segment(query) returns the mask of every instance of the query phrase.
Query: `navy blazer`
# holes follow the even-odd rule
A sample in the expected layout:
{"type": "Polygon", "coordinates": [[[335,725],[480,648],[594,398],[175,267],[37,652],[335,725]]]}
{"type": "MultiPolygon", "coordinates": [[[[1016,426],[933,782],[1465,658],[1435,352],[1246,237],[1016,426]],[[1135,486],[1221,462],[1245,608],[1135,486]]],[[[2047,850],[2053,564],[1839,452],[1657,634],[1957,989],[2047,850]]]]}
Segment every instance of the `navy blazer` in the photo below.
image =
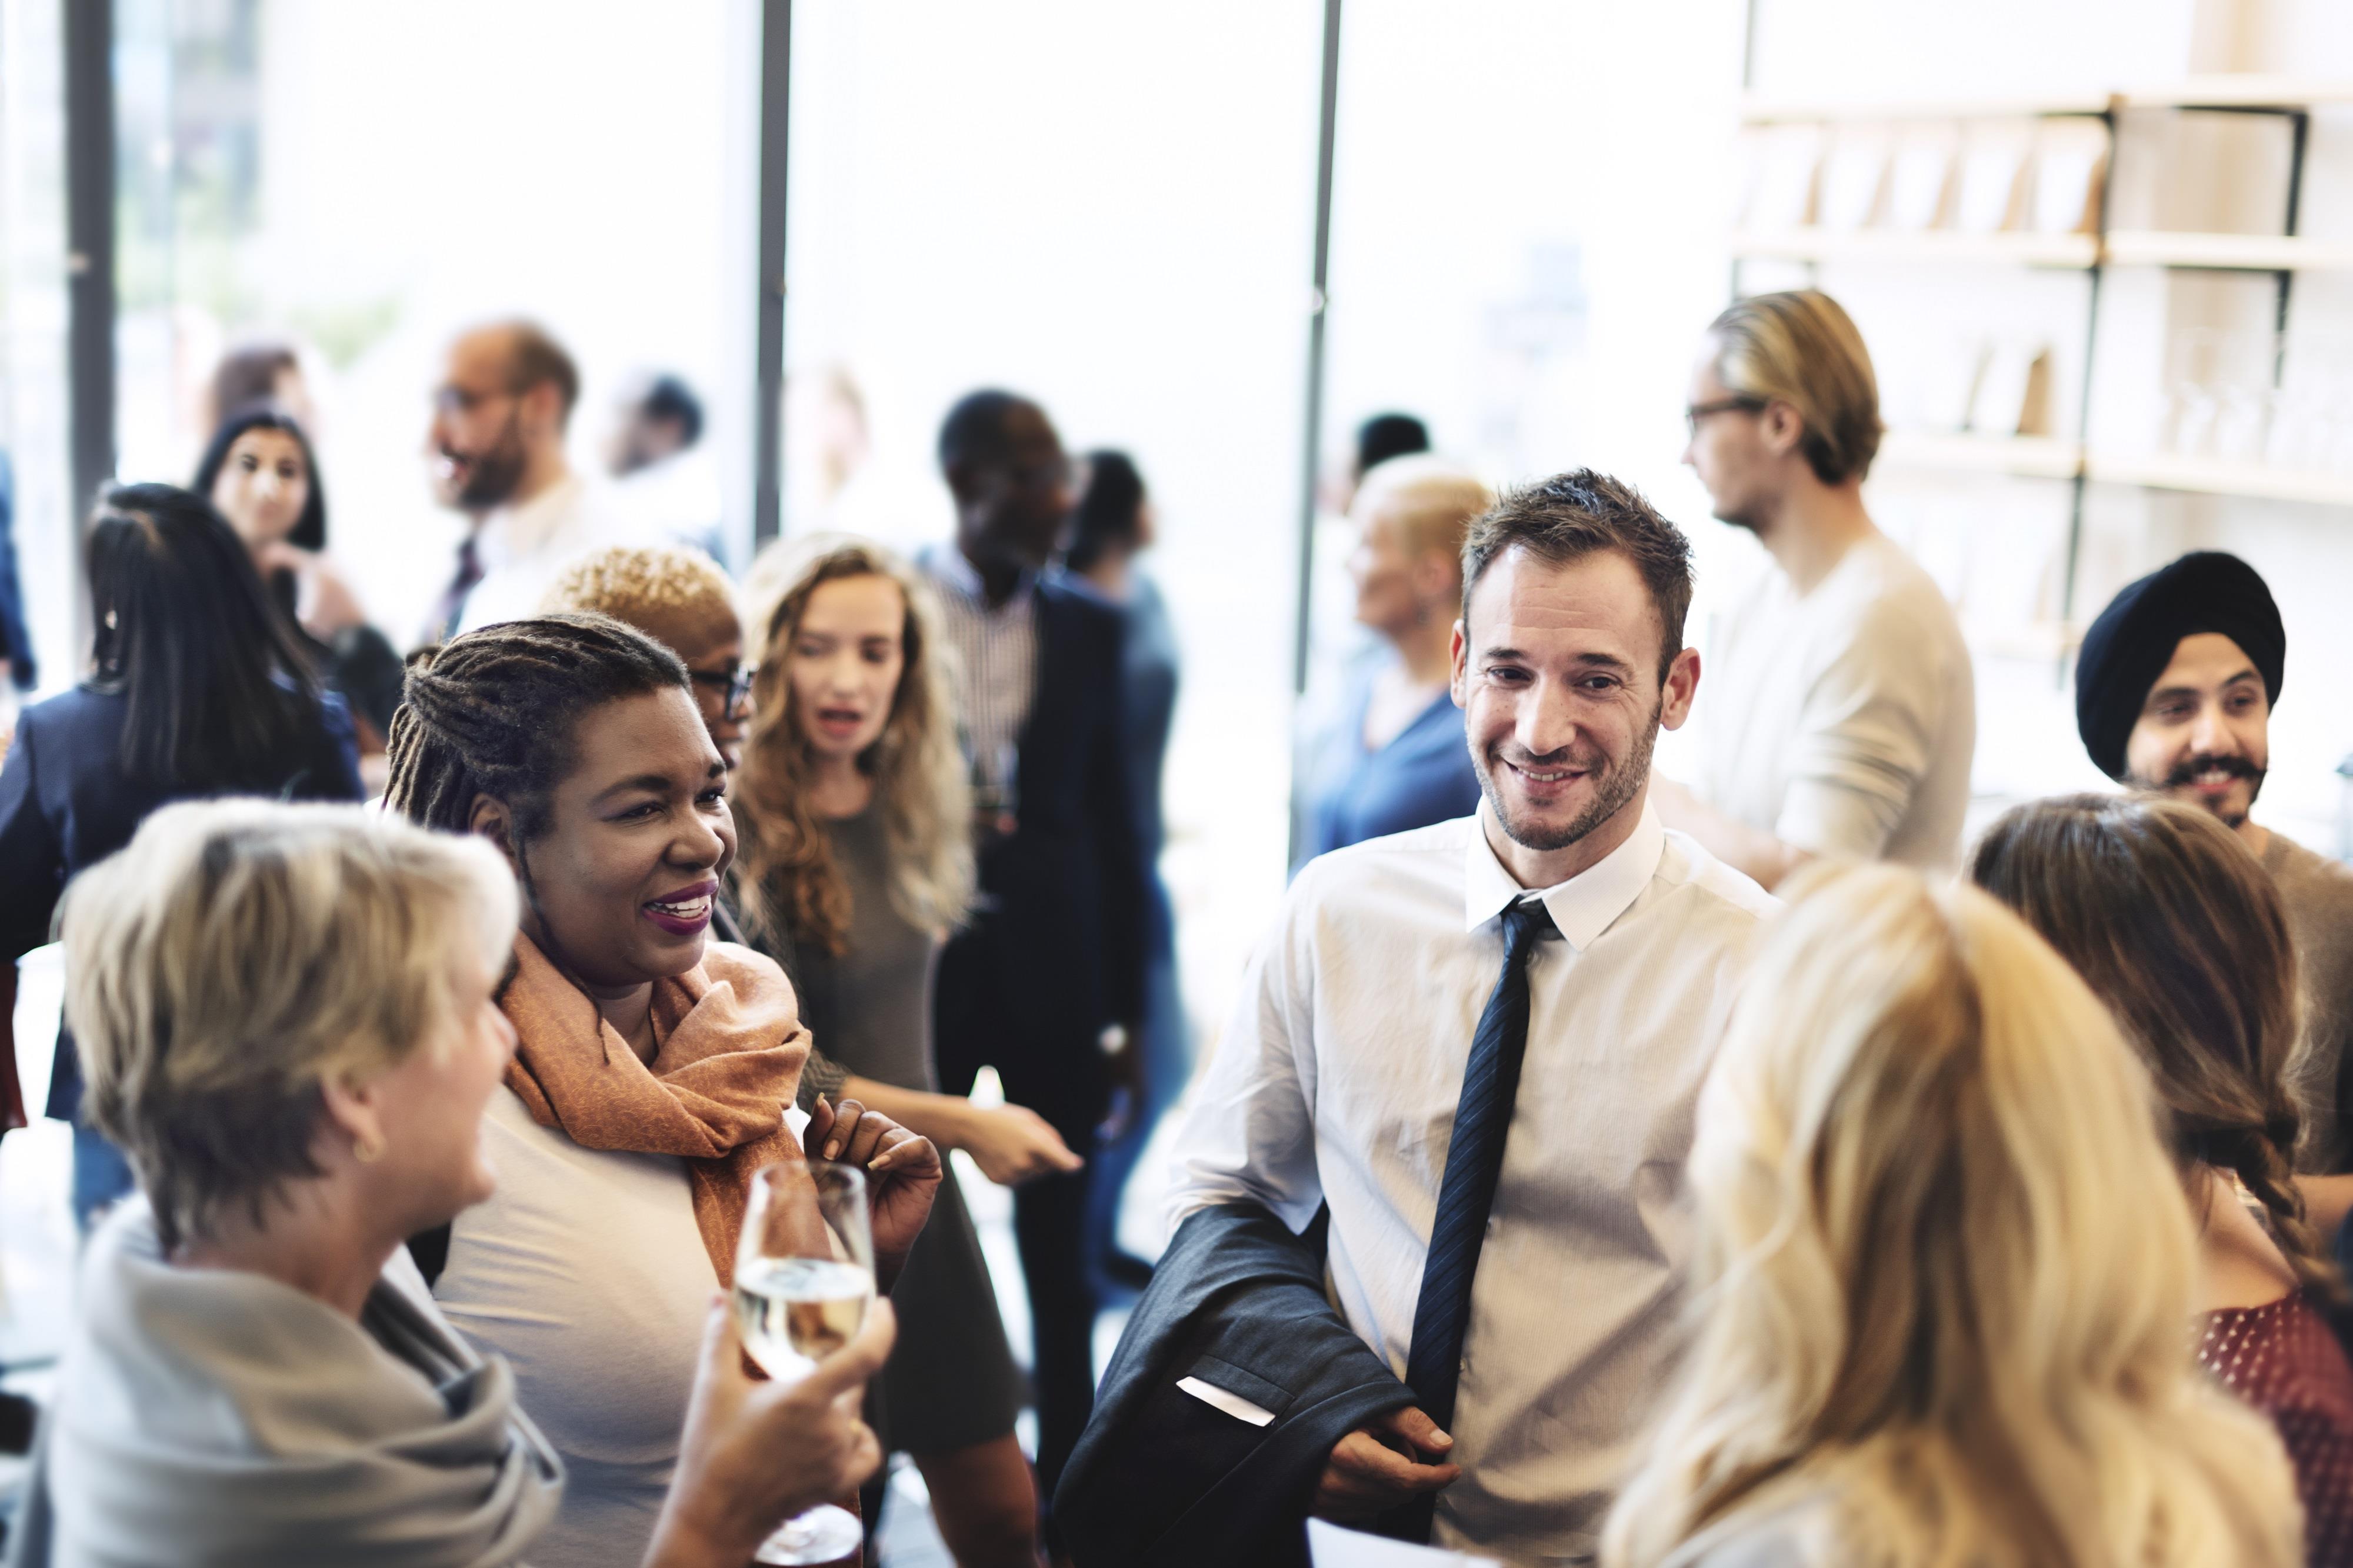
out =
{"type": "Polygon", "coordinates": [[[1229,1203],[1196,1211],[1178,1227],[1106,1367],[1093,1414],[1057,1487],[1052,1514],[1077,1568],[1307,1568],[1304,1523],[1316,1482],[1335,1443],[1372,1417],[1412,1405],[1414,1394],[1332,1308],[1324,1288],[1324,1214],[1296,1237],[1273,1213],[1255,1203],[1229,1203]],[[1259,1406],[1273,1418],[1256,1426],[1176,1387],[1190,1377],[1259,1406]]]}
{"type": "MultiPolygon", "coordinates": [[[[81,687],[24,709],[0,778],[0,962],[9,963],[49,941],[52,917],[66,885],[84,868],[124,847],[146,816],[165,804],[203,794],[265,794],[297,800],[362,801],[354,726],[340,695],[322,693],[320,723],[280,755],[255,759],[248,789],[196,792],[128,777],[119,763],[121,735],[128,710],[127,695],[81,687]]],[[[79,1076],[68,1041],[61,1033],[48,1104],[50,1115],[69,1115],[79,1103],[79,1076]]]]}
{"type": "Polygon", "coordinates": [[[1147,886],[1124,690],[1124,616],[1114,605],[1058,576],[1036,584],[1038,673],[1031,708],[1018,741],[1015,831],[982,848],[976,868],[981,902],[971,923],[950,941],[941,962],[934,1012],[943,1056],[960,1062],[1041,1066],[1091,1079],[1101,1076],[1095,1041],[1107,1023],[1138,1021],[1142,1014],[1147,886]]]}

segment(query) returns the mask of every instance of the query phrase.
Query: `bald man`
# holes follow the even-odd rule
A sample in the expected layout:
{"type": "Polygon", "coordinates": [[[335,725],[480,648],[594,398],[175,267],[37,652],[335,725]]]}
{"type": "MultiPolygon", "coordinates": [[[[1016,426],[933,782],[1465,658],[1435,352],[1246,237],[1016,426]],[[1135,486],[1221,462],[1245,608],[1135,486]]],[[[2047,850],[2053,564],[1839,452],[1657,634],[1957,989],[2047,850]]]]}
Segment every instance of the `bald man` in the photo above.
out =
{"type": "Polygon", "coordinates": [[[466,516],[470,531],[459,547],[456,569],[434,612],[423,640],[435,641],[489,624],[532,616],[561,569],[591,548],[629,541],[620,515],[607,495],[572,469],[565,452],[565,431],[581,386],[572,357],[543,328],[525,320],[479,326],[458,336],[448,351],[425,447],[437,502],[466,516]]]}

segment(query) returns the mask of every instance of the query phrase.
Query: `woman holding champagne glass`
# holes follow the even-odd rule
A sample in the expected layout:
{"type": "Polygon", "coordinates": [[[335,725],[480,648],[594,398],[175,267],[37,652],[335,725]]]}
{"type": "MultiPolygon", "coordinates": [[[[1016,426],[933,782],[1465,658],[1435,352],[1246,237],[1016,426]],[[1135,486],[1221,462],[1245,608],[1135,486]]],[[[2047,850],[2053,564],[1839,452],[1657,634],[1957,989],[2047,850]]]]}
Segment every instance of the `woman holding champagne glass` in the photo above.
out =
{"type": "MultiPolygon", "coordinates": [[[[517,1046],[496,996],[515,944],[519,900],[513,876],[487,846],[358,808],[228,800],[166,805],[148,817],[126,849],[87,870],[64,897],[68,1009],[90,1080],[90,1113],[137,1163],[143,1191],[111,1212],[85,1249],[76,1317],[8,1545],[15,1568],[170,1563],[183,1568],[289,1568],[322,1563],[405,1568],[500,1568],[577,1560],[542,1551],[565,1483],[562,1465],[519,1400],[512,1368],[455,1332],[427,1294],[402,1239],[485,1200],[501,1178],[485,1159],[482,1120],[517,1046]]],[[[742,1568],[778,1521],[855,1486],[881,1459],[874,1437],[842,1404],[881,1364],[892,1331],[884,1307],[826,1359],[764,1384],[747,1377],[731,1314],[704,1301],[669,1492],[630,1560],[651,1568],[742,1568]]]]}
{"type": "MultiPolygon", "coordinates": [[[[966,1148],[991,1179],[1010,1183],[1082,1163],[1040,1116],[1017,1106],[986,1109],[938,1092],[931,1047],[932,983],[940,944],[972,897],[971,801],[932,597],[906,565],[878,544],[823,534],[771,546],[748,574],[749,622],[759,662],[752,724],[737,780],[744,844],[735,879],[747,936],[786,963],[818,1041],[850,1075],[849,1090],[944,1146],[966,1148]]],[[[907,1330],[870,1400],[870,1415],[888,1448],[912,1453],[923,1472],[942,1537],[963,1568],[1034,1568],[1039,1559],[1035,1483],[1013,1430],[1023,1395],[976,1235],[952,1173],[941,1181],[934,1219],[914,1248],[895,1300],[907,1330]]]]}
{"type": "MultiPolygon", "coordinates": [[[[501,852],[521,890],[522,918],[500,1006],[519,1044],[486,1119],[485,1141],[501,1176],[497,1193],[443,1231],[411,1242],[444,1313],[478,1345],[502,1354],[571,1478],[565,1503],[539,1549],[547,1561],[604,1568],[637,1563],[655,1526],[675,1466],[705,1300],[733,1279],[755,1172],[776,1164],[807,1207],[810,1177],[788,1117],[809,1043],[792,988],[772,960],[706,937],[715,895],[737,847],[723,762],[706,732],[685,668],[670,651],[618,622],[598,616],[551,616],[481,627],[413,662],[392,737],[389,807],[422,826],[484,837],[501,852]]],[[[926,1220],[942,1170],[936,1148],[888,1119],[847,1102],[817,1108],[805,1136],[811,1154],[860,1169],[872,1209],[872,1272],[887,1290],[926,1220]]]]}

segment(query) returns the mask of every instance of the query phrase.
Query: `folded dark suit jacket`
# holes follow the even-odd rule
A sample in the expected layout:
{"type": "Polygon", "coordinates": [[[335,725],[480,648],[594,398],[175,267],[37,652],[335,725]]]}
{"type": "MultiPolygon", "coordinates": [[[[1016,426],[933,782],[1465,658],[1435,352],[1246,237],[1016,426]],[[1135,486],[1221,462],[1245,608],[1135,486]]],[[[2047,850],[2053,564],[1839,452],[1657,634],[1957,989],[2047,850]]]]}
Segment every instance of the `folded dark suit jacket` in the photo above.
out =
{"type": "Polygon", "coordinates": [[[1052,1507],[1065,1546],[1077,1568],[1307,1568],[1304,1521],[1315,1482],[1335,1443],[1370,1417],[1410,1405],[1414,1396],[1328,1303],[1324,1286],[1324,1215],[1298,1237],[1263,1205],[1244,1202],[1197,1211],[1177,1230],[1106,1370],[1092,1416],[1062,1476],[1052,1507]],[[1272,1423],[1260,1427],[1176,1387],[1191,1376],[1272,1413],[1272,1423]]]}

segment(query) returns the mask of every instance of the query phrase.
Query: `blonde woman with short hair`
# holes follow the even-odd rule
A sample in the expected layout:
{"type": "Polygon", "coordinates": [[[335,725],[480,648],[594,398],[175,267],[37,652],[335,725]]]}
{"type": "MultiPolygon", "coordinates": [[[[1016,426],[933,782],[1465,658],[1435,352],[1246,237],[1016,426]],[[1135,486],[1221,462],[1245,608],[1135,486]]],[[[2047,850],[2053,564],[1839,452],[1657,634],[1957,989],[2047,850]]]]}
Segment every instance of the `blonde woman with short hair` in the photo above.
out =
{"type": "Polygon", "coordinates": [[[1811,858],[1873,858],[1940,870],[1956,865],[1968,795],[1976,717],[1972,665],[1955,615],[1938,584],[1871,520],[1862,492],[1882,435],[1875,375],[1859,330],[1831,296],[1810,289],[1743,298],[1723,311],[1709,327],[1689,380],[1684,459],[1710,493],[1715,517],[1755,536],[1773,563],[1713,624],[1706,650],[1709,694],[1701,711],[1707,759],[1695,788],[1668,786],[1657,797],[1669,826],[1691,832],[1716,854],[1769,889],[1811,858]]]}
{"type": "MultiPolygon", "coordinates": [[[[971,805],[938,611],[930,590],[897,555],[872,542],[832,533],[778,542],[754,563],[745,593],[760,650],[751,732],[734,800],[742,849],[733,875],[747,938],[787,966],[815,1038],[849,1074],[844,1091],[947,1148],[965,1148],[992,1179],[1014,1184],[1082,1164],[1043,1117],[1018,1105],[987,1109],[940,1092],[933,1049],[934,977],[940,947],[972,900],[971,805]]],[[[1013,1427],[1023,1396],[976,1231],[952,1173],[944,1179],[896,1295],[908,1331],[879,1385],[876,1424],[889,1447],[912,1453],[921,1466],[944,1541],[964,1568],[999,1564],[1034,1568],[1038,1552],[1035,1486],[1013,1427]]]]}
{"type": "Polygon", "coordinates": [[[1479,802],[1479,786],[1465,742],[1461,712],[1451,695],[1452,629],[1461,609],[1463,543],[1471,523],[1495,502],[1493,491],[1471,472],[1442,458],[1419,454],[1390,458],[1366,472],[1349,510],[1360,539],[1347,563],[1356,593],[1356,618],[1388,647],[1352,678],[1333,728],[1304,763],[1300,846],[1302,859],[1366,840],[1472,814],[1479,802]]]}
{"type": "Polygon", "coordinates": [[[2288,1568],[2303,1561],[2293,1475],[2269,1426],[2195,1373],[2187,1333],[2198,1260],[2190,1214],[2158,1133],[2147,1077],[2098,1001],[2043,942],[1989,897],[1890,867],[1810,871],[1757,955],[1701,1103],[1690,1175],[1699,1222],[1696,1343],[1604,1535],[1610,1568],[2288,1568]]]}
{"type": "MultiPolygon", "coordinates": [[[[185,1568],[284,1568],[324,1563],[507,1568],[529,1554],[555,1513],[565,1479],[557,1457],[520,1406],[510,1364],[478,1352],[438,1311],[402,1243],[491,1195],[497,1178],[481,1152],[482,1116],[516,1046],[498,1003],[521,902],[512,875],[489,846],[358,808],[225,801],[168,806],[149,816],[127,849],[83,873],[64,898],[69,1014],[86,1068],[90,1115],[132,1155],[148,1195],[121,1205],[90,1240],[68,1347],[9,1547],[18,1568],[167,1563],[185,1568]]],[[[797,1386],[752,1384],[729,1313],[710,1310],[678,1461],[643,1563],[666,1568],[741,1568],[776,1521],[852,1486],[880,1460],[872,1437],[838,1402],[880,1365],[891,1341],[887,1306],[863,1333],[797,1386]]]]}
{"type": "Polygon", "coordinates": [[[728,771],[739,767],[749,708],[751,676],[744,669],[742,626],[736,609],[734,585],[720,564],[702,551],[680,546],[610,546],[585,555],[562,571],[539,605],[541,614],[602,614],[624,622],[670,648],[685,665],[704,724],[728,771]]]}

